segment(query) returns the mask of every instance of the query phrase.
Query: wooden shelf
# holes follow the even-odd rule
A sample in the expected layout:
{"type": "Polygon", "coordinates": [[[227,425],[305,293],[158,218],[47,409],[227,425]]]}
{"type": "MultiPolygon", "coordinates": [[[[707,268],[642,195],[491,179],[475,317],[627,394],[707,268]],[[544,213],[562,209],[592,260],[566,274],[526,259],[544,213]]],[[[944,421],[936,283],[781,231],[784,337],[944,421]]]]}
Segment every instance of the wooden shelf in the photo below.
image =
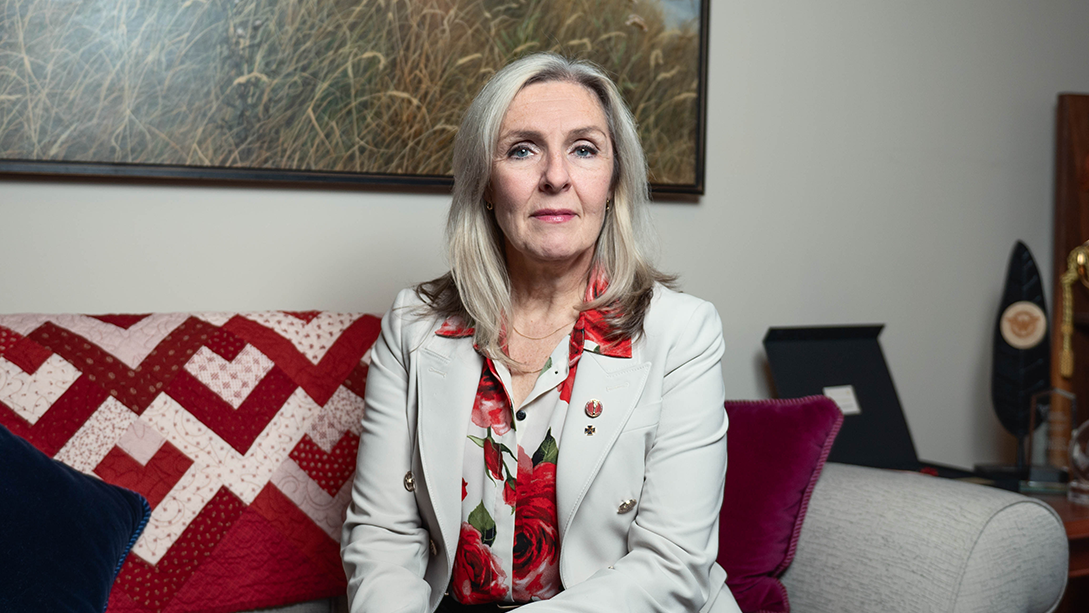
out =
{"type": "Polygon", "coordinates": [[[1043,501],[1056,510],[1063,522],[1069,539],[1079,539],[1089,537],[1089,506],[1074,503],[1068,500],[1066,496],[1060,495],[1033,494],[1032,497],[1043,501]]]}
{"type": "MultiPolygon", "coordinates": [[[[1073,288],[1074,328],[1071,341],[1074,354],[1074,374],[1071,378],[1062,377],[1059,371],[1062,342],[1062,288],[1059,278],[1067,270],[1067,259],[1071,250],[1089,239],[1089,95],[1063,94],[1058,97],[1056,131],[1056,166],[1054,223],[1051,332],[1051,386],[1073,392],[1083,407],[1089,402],[1089,291],[1079,282],[1073,288]]],[[[1070,558],[1069,580],[1066,592],[1056,613],[1069,613],[1089,611],[1089,507],[1071,503],[1063,496],[1036,496],[1056,510],[1062,519],[1068,538],[1070,558]]]]}
{"type": "Polygon", "coordinates": [[[1074,328],[1071,340],[1074,357],[1074,372],[1072,377],[1062,377],[1059,371],[1062,342],[1062,286],[1059,278],[1066,272],[1068,255],[1076,247],[1089,240],[1089,94],[1062,94],[1058,96],[1056,130],[1056,165],[1054,222],[1052,296],[1051,306],[1051,383],[1053,387],[1073,391],[1082,407],[1089,399],[1089,289],[1076,281],[1072,287],[1074,328]]]}

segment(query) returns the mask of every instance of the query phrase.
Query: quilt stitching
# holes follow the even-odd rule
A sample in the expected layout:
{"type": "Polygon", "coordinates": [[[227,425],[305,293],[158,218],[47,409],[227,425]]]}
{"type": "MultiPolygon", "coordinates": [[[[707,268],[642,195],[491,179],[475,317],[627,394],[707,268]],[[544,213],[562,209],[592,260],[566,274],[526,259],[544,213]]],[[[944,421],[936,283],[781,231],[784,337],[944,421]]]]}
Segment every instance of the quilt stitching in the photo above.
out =
{"type": "Polygon", "coordinates": [[[110,598],[108,613],[176,613],[229,611],[282,605],[342,593],[346,585],[339,561],[339,531],[349,499],[359,438],[369,349],[379,333],[380,321],[373,316],[310,311],[254,313],[176,313],[133,315],[0,315],[0,422],[47,454],[79,470],[145,495],[153,509],[149,524],[122,566],[110,598]]]}

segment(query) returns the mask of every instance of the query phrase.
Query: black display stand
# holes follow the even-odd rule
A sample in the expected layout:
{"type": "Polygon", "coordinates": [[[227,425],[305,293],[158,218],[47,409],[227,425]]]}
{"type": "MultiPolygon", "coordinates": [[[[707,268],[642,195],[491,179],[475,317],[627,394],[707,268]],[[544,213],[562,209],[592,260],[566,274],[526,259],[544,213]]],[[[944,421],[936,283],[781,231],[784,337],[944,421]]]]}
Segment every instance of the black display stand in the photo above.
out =
{"type": "Polygon", "coordinates": [[[946,466],[920,462],[888,367],[878,341],[883,325],[769,328],[763,342],[778,398],[790,398],[824,394],[827,387],[852,386],[859,410],[858,414],[847,414],[829,456],[828,461],[881,468],[916,471],[928,466],[941,475],[955,478],[970,477],[972,472],[946,466]]]}

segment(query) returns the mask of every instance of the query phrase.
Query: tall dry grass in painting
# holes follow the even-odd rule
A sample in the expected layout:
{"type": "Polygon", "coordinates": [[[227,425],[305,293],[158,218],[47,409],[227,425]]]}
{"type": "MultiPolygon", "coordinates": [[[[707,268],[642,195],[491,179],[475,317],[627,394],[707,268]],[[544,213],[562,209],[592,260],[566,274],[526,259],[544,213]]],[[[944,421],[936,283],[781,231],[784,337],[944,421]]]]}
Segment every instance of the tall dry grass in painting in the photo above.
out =
{"type": "Polygon", "coordinates": [[[0,0],[0,158],[408,174],[449,174],[451,144],[464,108],[495,69],[528,52],[550,50],[591,59],[614,76],[638,120],[654,183],[693,183],[698,81],[698,33],[690,29],[666,30],[657,0],[101,0],[0,0]]]}

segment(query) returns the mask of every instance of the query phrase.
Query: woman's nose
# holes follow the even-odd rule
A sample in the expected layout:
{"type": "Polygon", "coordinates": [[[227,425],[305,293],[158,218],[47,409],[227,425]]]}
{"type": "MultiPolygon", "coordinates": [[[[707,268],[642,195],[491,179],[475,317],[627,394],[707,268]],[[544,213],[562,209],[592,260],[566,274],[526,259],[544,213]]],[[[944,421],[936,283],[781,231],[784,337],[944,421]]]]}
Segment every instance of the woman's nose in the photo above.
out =
{"type": "Polygon", "coordinates": [[[542,189],[553,192],[561,191],[567,188],[570,182],[570,178],[567,159],[563,152],[550,152],[545,158],[545,166],[542,173],[542,189]]]}

